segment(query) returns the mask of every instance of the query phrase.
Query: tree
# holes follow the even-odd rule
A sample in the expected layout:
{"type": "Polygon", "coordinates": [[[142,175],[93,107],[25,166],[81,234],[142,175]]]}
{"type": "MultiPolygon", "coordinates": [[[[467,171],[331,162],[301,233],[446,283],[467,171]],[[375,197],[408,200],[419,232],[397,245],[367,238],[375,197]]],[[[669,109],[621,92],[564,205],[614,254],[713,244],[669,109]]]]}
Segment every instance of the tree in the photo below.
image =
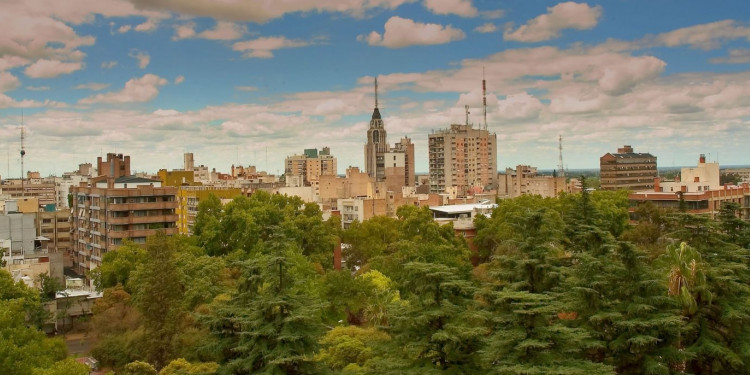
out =
{"type": "MultiPolygon", "coordinates": [[[[613,372],[611,367],[589,361],[581,353],[595,343],[585,329],[569,326],[563,318],[568,313],[556,288],[563,279],[564,267],[567,257],[562,248],[561,243],[559,214],[546,208],[522,211],[510,221],[506,219],[498,223],[507,238],[497,243],[496,254],[489,268],[490,281],[478,295],[492,317],[491,323],[492,333],[488,336],[483,355],[485,365],[491,372],[501,374],[604,374],[613,372]],[[504,231],[511,228],[515,229],[509,233],[504,231]]],[[[482,229],[490,231],[490,226],[482,229]]]]}
{"type": "Polygon", "coordinates": [[[567,278],[563,287],[567,310],[575,315],[574,323],[589,332],[596,341],[586,349],[587,357],[591,360],[613,366],[618,374],[668,374],[670,366],[685,359],[684,354],[675,347],[684,324],[677,311],[677,304],[667,296],[665,287],[649,264],[645,255],[628,243],[617,242],[610,236],[600,246],[585,252],[575,254],[571,276],[567,278]]]}
{"type": "Polygon", "coordinates": [[[45,272],[38,275],[37,280],[40,287],[40,293],[41,301],[44,302],[51,301],[55,300],[57,293],[64,290],[64,286],[60,281],[53,277],[48,274],[48,272],[45,272]]]}
{"type": "Polygon", "coordinates": [[[72,358],[66,358],[66,359],[56,362],[50,368],[37,368],[32,371],[31,375],[90,375],[91,369],[87,365],[77,362],[72,358]]]}
{"type": "Polygon", "coordinates": [[[217,363],[212,362],[204,363],[192,363],[182,358],[180,358],[170,362],[170,363],[159,371],[159,375],[212,375],[216,373],[219,367],[217,363]]]}
{"type": "Polygon", "coordinates": [[[322,348],[316,357],[316,360],[323,363],[331,370],[338,371],[346,369],[349,372],[364,373],[368,367],[370,361],[382,354],[380,347],[389,342],[391,338],[388,334],[373,327],[365,328],[354,326],[338,326],[328,331],[320,341],[322,348]]]}
{"type": "Polygon", "coordinates": [[[228,302],[217,305],[207,323],[219,340],[218,349],[224,358],[220,373],[233,374],[255,373],[270,374],[283,373],[290,374],[303,374],[318,373],[319,369],[312,357],[318,346],[317,340],[323,329],[321,319],[322,303],[304,292],[304,278],[300,278],[299,267],[309,267],[301,257],[301,250],[291,241],[281,238],[271,243],[269,255],[263,254],[238,264],[242,271],[237,291],[228,302]]]}
{"type": "Polygon", "coordinates": [[[145,332],[145,349],[146,358],[158,368],[165,366],[173,356],[174,349],[172,340],[178,332],[179,324],[184,310],[182,305],[184,290],[183,280],[177,265],[176,256],[177,250],[176,239],[168,237],[161,231],[154,236],[147,239],[146,248],[148,256],[147,261],[138,268],[132,277],[133,291],[133,302],[142,314],[142,319],[145,332]]]}
{"type": "Polygon", "coordinates": [[[103,255],[102,264],[91,272],[97,290],[102,291],[106,288],[110,288],[120,284],[130,293],[134,292],[129,284],[131,274],[148,259],[148,253],[138,245],[130,241],[126,241],[123,246],[114,251],[108,252],[103,255]]]}
{"type": "Polygon", "coordinates": [[[41,308],[38,292],[27,287],[22,282],[14,283],[11,275],[6,270],[0,270],[0,373],[10,375],[22,375],[29,374],[36,369],[41,370],[50,368],[58,361],[63,360],[67,354],[66,346],[61,339],[48,339],[44,333],[37,329],[34,322],[26,318],[31,317],[41,308]]]}
{"type": "Polygon", "coordinates": [[[716,224],[706,217],[681,214],[672,218],[674,226],[679,228],[670,234],[680,241],[680,245],[671,245],[660,260],[667,284],[673,296],[682,306],[682,316],[686,323],[681,335],[679,345],[689,356],[684,370],[697,374],[732,373],[750,373],[750,351],[746,350],[750,339],[750,303],[750,287],[747,282],[750,278],[750,271],[748,267],[747,250],[726,241],[716,224]]]}
{"type": "Polygon", "coordinates": [[[125,366],[122,372],[123,375],[157,375],[156,369],[150,364],[146,362],[140,361],[135,361],[130,363],[125,366]]]}
{"type": "Polygon", "coordinates": [[[96,339],[96,343],[92,350],[92,354],[99,360],[102,365],[120,368],[131,362],[143,357],[143,330],[141,326],[141,314],[130,304],[131,297],[121,285],[104,290],[103,297],[95,302],[93,308],[92,327],[94,328],[93,335],[96,339]]]}
{"type": "Polygon", "coordinates": [[[438,370],[459,373],[472,373],[478,371],[480,365],[477,354],[486,331],[484,314],[478,310],[473,298],[474,288],[469,281],[462,278],[457,270],[441,264],[412,262],[403,266],[409,277],[403,285],[404,296],[408,296],[406,303],[396,305],[391,315],[391,331],[395,341],[401,347],[408,365],[402,371],[422,373],[438,370]]]}

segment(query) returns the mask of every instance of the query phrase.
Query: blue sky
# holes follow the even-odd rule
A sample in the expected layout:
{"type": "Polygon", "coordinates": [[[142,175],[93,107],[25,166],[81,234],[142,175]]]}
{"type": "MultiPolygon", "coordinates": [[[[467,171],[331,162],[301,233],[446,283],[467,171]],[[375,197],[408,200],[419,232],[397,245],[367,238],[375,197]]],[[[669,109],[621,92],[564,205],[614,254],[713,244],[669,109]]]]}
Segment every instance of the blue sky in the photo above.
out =
{"type": "Polygon", "coordinates": [[[416,145],[417,172],[427,172],[427,136],[431,131],[464,121],[464,105],[471,105],[470,122],[480,125],[482,70],[487,78],[488,128],[498,135],[498,168],[528,164],[544,169],[557,167],[557,139],[562,134],[565,164],[569,168],[596,168],[600,156],[625,144],[657,155],[660,166],[694,165],[700,152],[725,165],[750,163],[746,145],[750,128],[750,2],[738,0],[716,2],[615,0],[588,2],[456,0],[301,0],[297,1],[121,0],[6,0],[0,3],[0,136],[0,175],[18,178],[21,112],[26,130],[26,169],[57,175],[108,152],[131,154],[134,169],[142,171],[181,167],[182,152],[193,152],[197,163],[228,172],[231,164],[254,165],[273,173],[283,170],[283,158],[307,148],[329,147],[339,160],[339,174],[349,165],[363,167],[363,146],[373,105],[373,77],[378,76],[380,105],[391,144],[408,135],[416,145]]]}

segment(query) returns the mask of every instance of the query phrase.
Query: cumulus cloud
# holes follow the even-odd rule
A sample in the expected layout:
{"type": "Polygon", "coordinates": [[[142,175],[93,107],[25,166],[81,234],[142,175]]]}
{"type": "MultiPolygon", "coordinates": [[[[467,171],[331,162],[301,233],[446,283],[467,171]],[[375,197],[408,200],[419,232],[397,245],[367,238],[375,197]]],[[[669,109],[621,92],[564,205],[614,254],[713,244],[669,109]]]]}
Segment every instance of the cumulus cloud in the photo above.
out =
{"type": "Polygon", "coordinates": [[[195,22],[190,22],[175,26],[175,35],[173,36],[173,40],[177,40],[191,38],[200,38],[214,40],[235,40],[240,38],[247,33],[247,29],[244,25],[240,25],[233,22],[219,21],[213,29],[208,29],[198,33],[195,30],[195,22]]]}
{"type": "Polygon", "coordinates": [[[729,52],[729,56],[720,58],[715,58],[708,60],[712,63],[719,64],[743,64],[750,63],[750,49],[730,49],[729,52]]]}
{"type": "Polygon", "coordinates": [[[491,33],[497,31],[497,29],[496,25],[490,22],[489,22],[479,26],[474,29],[475,32],[484,33],[491,33]]]}
{"type": "Polygon", "coordinates": [[[149,65],[150,61],[150,56],[147,52],[143,51],[136,50],[132,50],[129,54],[128,56],[137,60],[138,64],[138,66],[142,69],[144,69],[149,65]]]}
{"type": "Polygon", "coordinates": [[[179,75],[175,78],[174,83],[176,85],[178,85],[185,81],[185,77],[183,75],[179,75]]]}
{"type": "Polygon", "coordinates": [[[687,27],[660,34],[654,37],[654,44],[674,47],[684,45],[699,49],[708,50],[717,48],[726,41],[732,40],[740,38],[744,38],[750,41],[750,27],[741,26],[735,20],[725,20],[715,22],[687,27]]]}
{"type": "Polygon", "coordinates": [[[81,89],[95,91],[99,91],[108,88],[110,85],[107,83],[102,83],[90,82],[92,83],[80,84],[73,87],[75,89],[81,89]]]}
{"type": "Polygon", "coordinates": [[[512,120],[528,120],[538,118],[544,106],[540,100],[526,92],[511,94],[504,99],[499,101],[496,113],[500,118],[512,120]]]}
{"type": "Polygon", "coordinates": [[[24,70],[24,74],[32,78],[53,78],[63,74],[70,74],[83,68],[83,63],[79,62],[64,62],[53,60],[41,59],[30,65],[24,70]]]}
{"type": "Polygon", "coordinates": [[[419,23],[409,19],[393,16],[385,24],[385,31],[383,35],[373,30],[368,36],[362,35],[358,36],[357,40],[366,42],[370,45],[382,46],[390,48],[402,48],[415,45],[426,45],[443,44],[458,40],[465,39],[465,34],[461,29],[456,29],[449,25],[445,26],[439,24],[427,23],[419,23]]]}
{"type": "Polygon", "coordinates": [[[118,64],[117,61],[108,61],[102,63],[101,66],[102,69],[110,69],[114,67],[118,64]]]}
{"type": "Polygon", "coordinates": [[[310,45],[310,42],[299,40],[292,40],[282,36],[278,36],[274,37],[263,37],[252,40],[233,43],[232,49],[236,51],[243,52],[243,57],[254,58],[273,58],[273,51],[280,49],[302,47],[310,45]]]}
{"type": "Polygon", "coordinates": [[[49,86],[26,86],[25,89],[31,91],[48,91],[52,88],[49,86]]]}
{"type": "Polygon", "coordinates": [[[598,81],[601,88],[607,93],[611,95],[620,95],[630,91],[635,85],[641,82],[658,77],[666,66],[665,62],[657,58],[650,56],[643,56],[641,57],[634,57],[621,62],[606,66],[603,69],[602,76],[598,81]]]}
{"type": "Polygon", "coordinates": [[[20,86],[20,80],[15,76],[9,72],[0,71],[0,93],[14,90],[20,86]]]}
{"type": "Polygon", "coordinates": [[[441,15],[450,14],[455,14],[464,17],[474,17],[478,15],[478,11],[473,5],[471,0],[424,0],[424,6],[433,13],[441,15]]]}
{"type": "Polygon", "coordinates": [[[394,9],[405,3],[413,1],[414,0],[360,0],[338,1],[303,0],[287,1],[280,2],[276,1],[223,1],[219,2],[211,0],[130,0],[139,8],[166,11],[202,17],[210,17],[221,20],[263,23],[282,16],[288,13],[307,12],[338,12],[358,17],[363,16],[366,11],[373,9],[394,9]]]}
{"type": "Polygon", "coordinates": [[[140,24],[137,25],[132,29],[139,32],[150,32],[156,30],[158,27],[159,20],[155,18],[148,18],[146,21],[140,24]]]}
{"type": "Polygon", "coordinates": [[[121,103],[144,102],[154,99],[159,94],[159,87],[168,84],[167,80],[153,74],[147,74],[139,78],[134,78],[126,82],[124,88],[120,91],[99,94],[82,99],[78,102],[81,104],[107,103],[121,103]]]}
{"type": "Polygon", "coordinates": [[[253,91],[257,91],[258,89],[257,87],[253,86],[235,86],[235,90],[242,91],[249,91],[247,92],[253,91]]]}
{"type": "Polygon", "coordinates": [[[514,30],[511,27],[504,32],[504,39],[522,42],[538,42],[553,39],[560,36],[560,31],[567,29],[587,30],[596,26],[602,13],[602,8],[598,6],[591,7],[586,3],[564,2],[548,8],[548,13],[540,15],[514,30]]]}

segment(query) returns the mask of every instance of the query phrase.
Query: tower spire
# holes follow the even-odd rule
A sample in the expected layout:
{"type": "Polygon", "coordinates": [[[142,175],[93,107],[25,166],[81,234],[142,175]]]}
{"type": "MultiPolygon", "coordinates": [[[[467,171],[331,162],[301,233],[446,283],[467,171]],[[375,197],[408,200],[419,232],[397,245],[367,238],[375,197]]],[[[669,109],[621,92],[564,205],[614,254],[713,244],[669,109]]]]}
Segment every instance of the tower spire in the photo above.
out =
{"type": "Polygon", "coordinates": [[[379,106],[378,103],[378,90],[377,75],[374,79],[374,90],[375,106],[376,110],[379,106]]]}
{"type": "Polygon", "coordinates": [[[565,171],[563,161],[563,155],[562,136],[560,133],[559,138],[559,167],[558,165],[559,171],[558,176],[561,177],[565,177],[565,171]]]}

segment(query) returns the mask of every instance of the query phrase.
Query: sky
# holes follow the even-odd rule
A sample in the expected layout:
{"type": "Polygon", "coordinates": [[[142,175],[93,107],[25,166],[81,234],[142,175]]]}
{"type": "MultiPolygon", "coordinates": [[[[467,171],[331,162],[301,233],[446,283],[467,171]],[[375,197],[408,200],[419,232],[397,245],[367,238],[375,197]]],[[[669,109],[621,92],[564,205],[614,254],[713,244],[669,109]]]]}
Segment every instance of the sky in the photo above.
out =
{"type": "Polygon", "coordinates": [[[465,0],[1,0],[0,5],[0,176],[20,177],[21,122],[24,126],[25,170],[59,175],[109,152],[131,155],[131,169],[141,171],[182,168],[183,152],[194,152],[195,162],[227,173],[232,165],[254,165],[271,173],[283,173],[284,157],[327,145],[338,159],[338,173],[343,174],[347,166],[363,166],[366,131],[374,105],[373,77],[378,77],[380,109],[391,144],[408,135],[415,144],[416,172],[428,172],[426,143],[429,132],[465,122],[465,104],[470,106],[469,122],[483,126],[482,79],[487,81],[487,128],[498,135],[498,169],[525,164],[549,170],[558,166],[558,139],[561,135],[565,168],[597,168],[599,157],[626,144],[657,156],[659,167],[696,165],[700,152],[723,165],[750,164],[750,2],[744,0],[708,2],[695,0],[614,0],[589,2],[465,0]]]}

